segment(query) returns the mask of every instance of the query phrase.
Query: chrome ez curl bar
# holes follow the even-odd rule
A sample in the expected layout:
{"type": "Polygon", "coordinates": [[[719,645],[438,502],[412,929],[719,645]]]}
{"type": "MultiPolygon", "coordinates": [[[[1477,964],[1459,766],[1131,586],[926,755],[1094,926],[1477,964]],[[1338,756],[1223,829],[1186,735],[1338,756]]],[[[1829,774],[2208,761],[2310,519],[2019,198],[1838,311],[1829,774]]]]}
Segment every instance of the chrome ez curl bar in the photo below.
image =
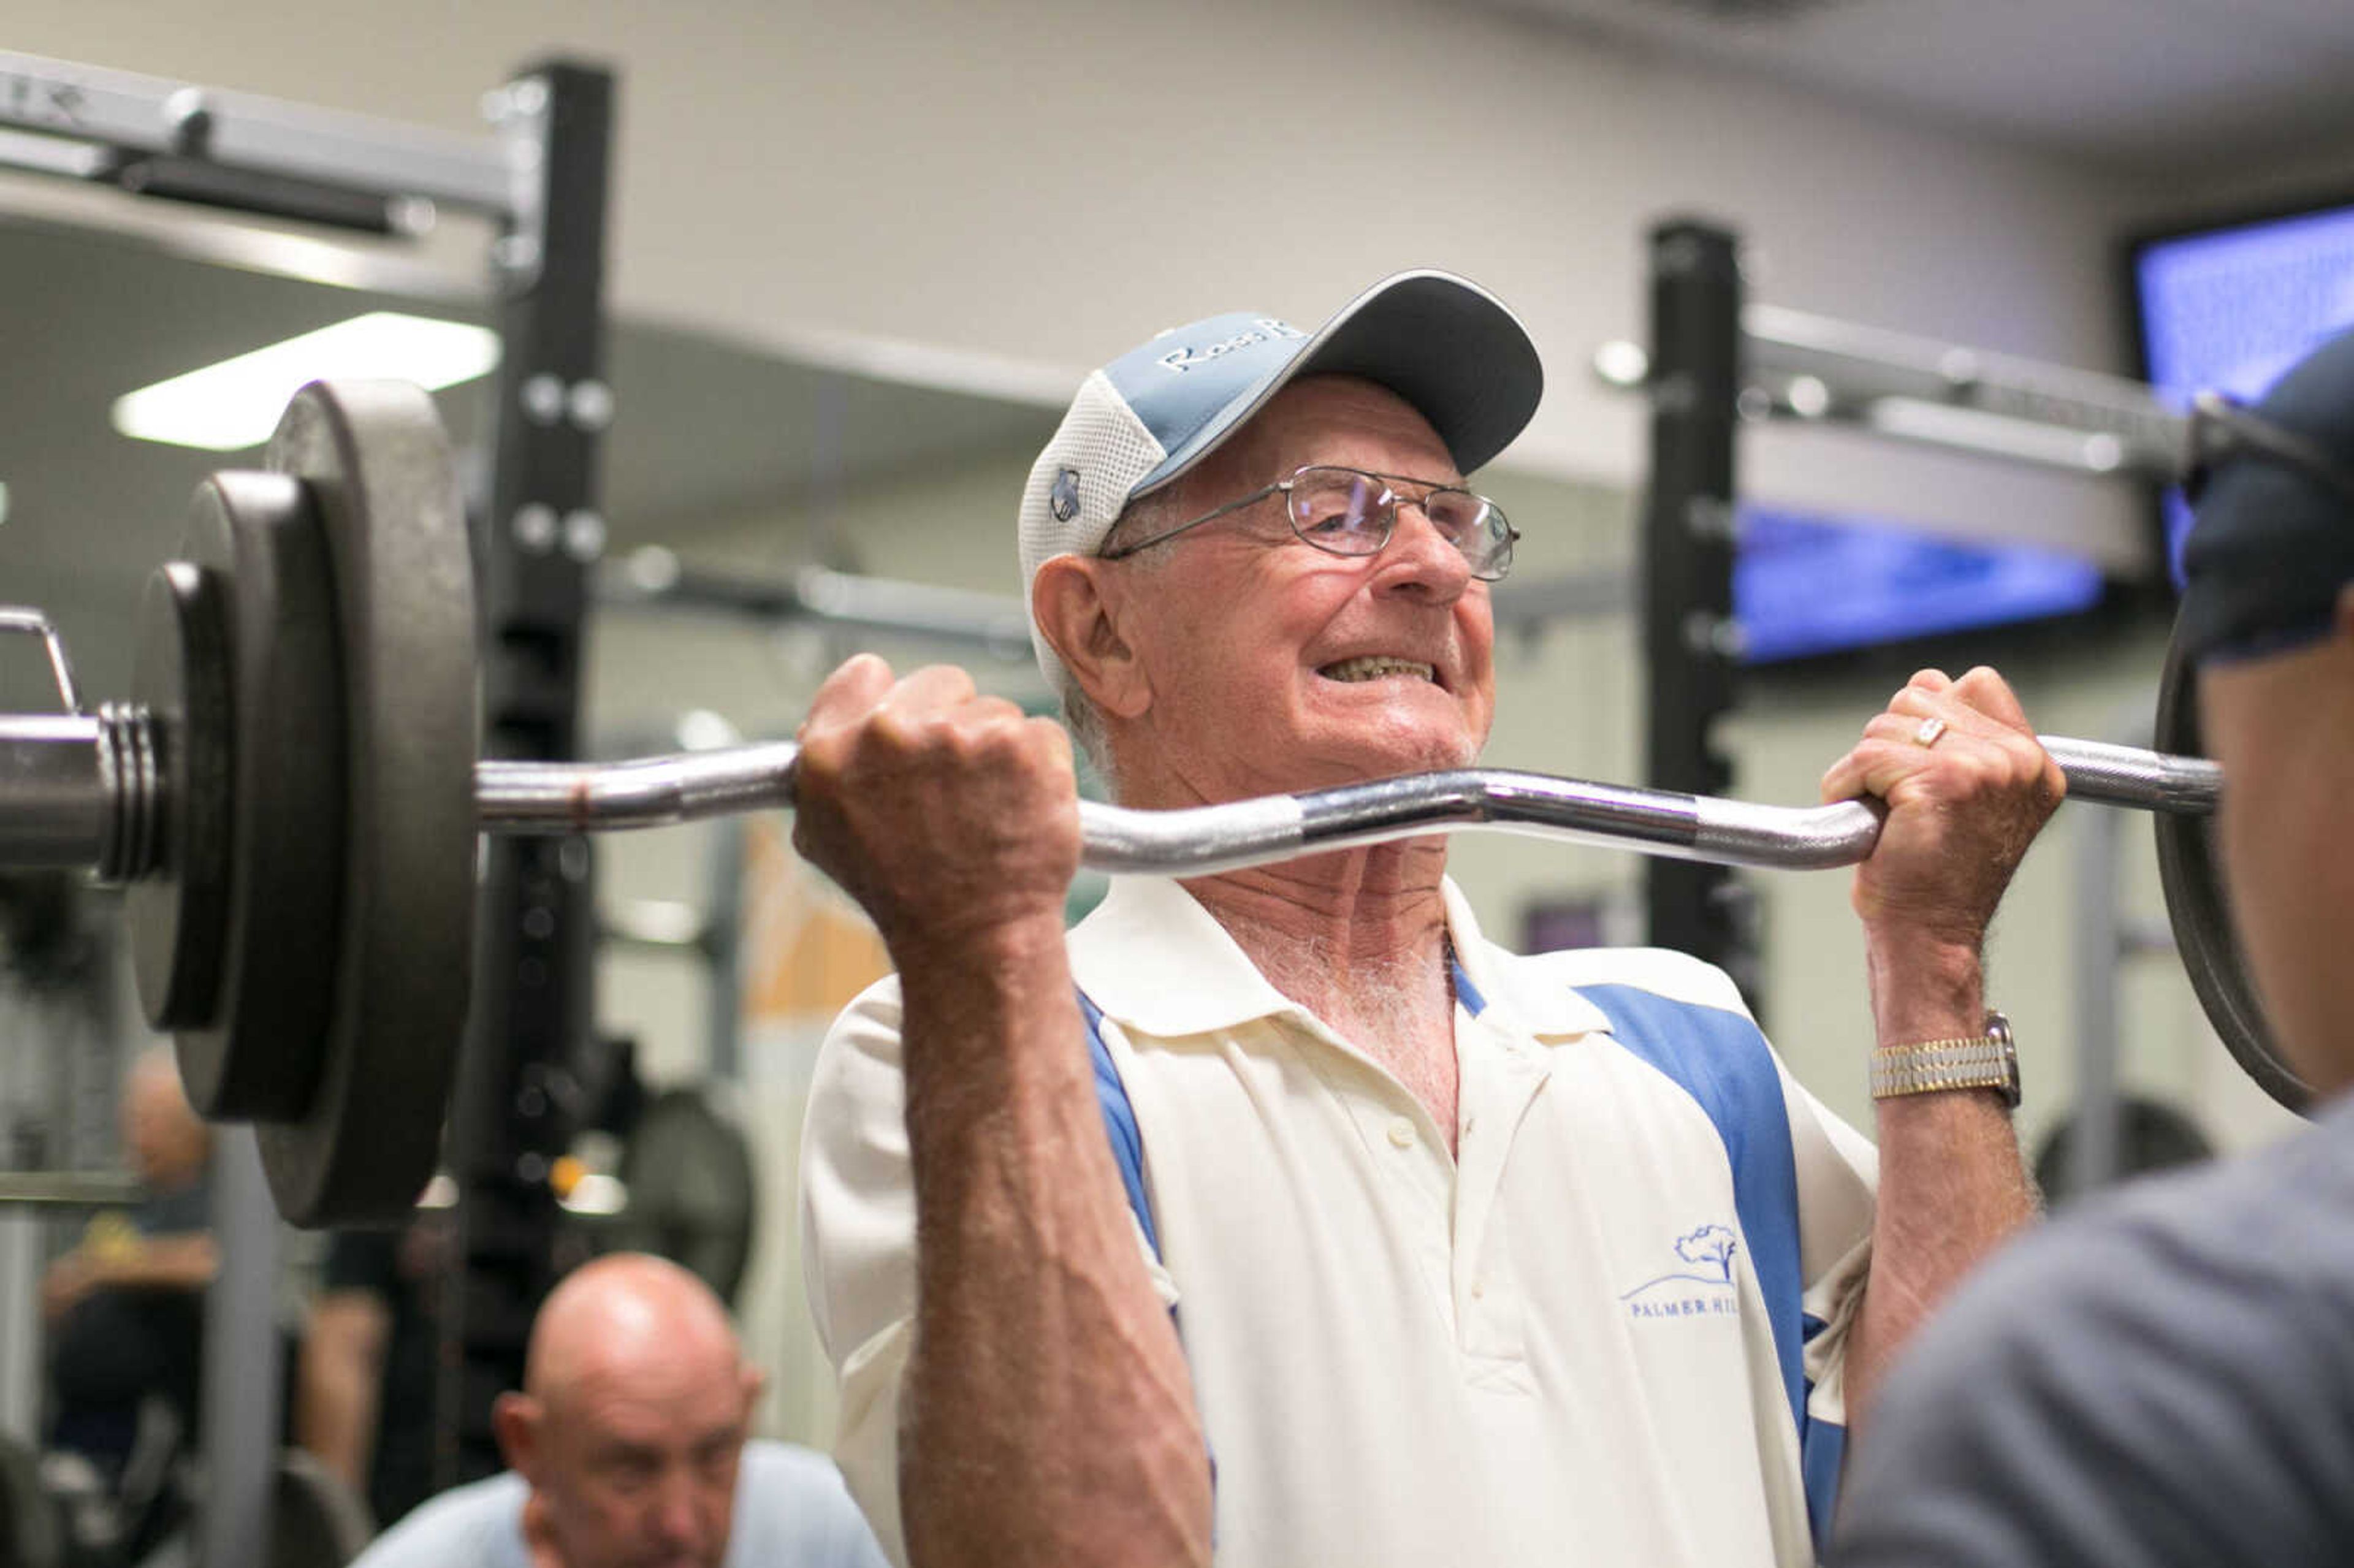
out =
{"type": "MultiPolygon", "coordinates": [[[[1082,865],[1108,874],[1202,875],[1415,836],[1476,831],[1508,832],[1712,863],[1783,870],[1819,870],[1859,863],[1872,852],[1883,813],[1861,800],[1798,809],[1499,768],[1474,768],[1410,775],[1303,793],[1158,811],[1081,800],[1082,865]]],[[[75,868],[117,883],[171,874],[169,850],[157,825],[167,814],[155,715],[111,705],[106,715],[0,715],[0,868],[75,868]]],[[[477,825],[484,833],[551,835],[631,831],[792,807],[799,745],[779,741],[606,762],[477,761],[473,770],[477,825]]],[[[2046,735],[2038,740],[2062,769],[2072,800],[2186,816],[2212,813],[2221,791],[2221,766],[2206,758],[2046,735]]],[[[38,630],[59,648],[39,612],[0,609],[0,629],[38,630]]]]}
{"type": "MultiPolygon", "coordinates": [[[[1650,855],[1770,869],[1808,870],[1853,864],[1872,853],[1882,812],[1862,800],[1793,809],[1499,768],[1437,772],[1186,809],[1150,811],[1082,800],[1083,865],[1110,874],[1201,875],[1418,835],[1486,830],[1622,848],[1650,855]]],[[[485,832],[561,833],[656,827],[791,804],[797,745],[779,742],[602,764],[480,762],[474,771],[479,821],[485,832]]],[[[2068,779],[2071,798],[2115,806],[2194,815],[2212,812],[2221,791],[2221,768],[2208,759],[2056,736],[2038,737],[2068,779]]]]}

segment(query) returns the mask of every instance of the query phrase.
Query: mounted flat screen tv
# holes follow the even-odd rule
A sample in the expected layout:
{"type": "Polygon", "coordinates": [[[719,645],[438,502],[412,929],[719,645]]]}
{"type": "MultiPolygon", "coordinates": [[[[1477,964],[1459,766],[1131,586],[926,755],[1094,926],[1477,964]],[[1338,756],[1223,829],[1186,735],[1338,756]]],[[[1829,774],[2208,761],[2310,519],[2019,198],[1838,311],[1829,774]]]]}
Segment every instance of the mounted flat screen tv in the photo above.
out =
{"type": "MultiPolygon", "coordinates": [[[[2264,217],[2216,221],[2146,235],[2128,243],[2135,320],[2144,376],[2169,400],[2186,407],[2194,392],[2211,387],[2251,401],[2262,396],[2281,373],[2332,332],[2354,323],[2354,201],[2309,205],[2264,217]]],[[[2168,562],[2179,587],[2180,546],[2190,517],[2179,492],[2168,490],[2160,498],[2168,562]]]]}
{"type": "Polygon", "coordinates": [[[2102,605],[2109,585],[2098,567],[2084,557],[2041,547],[1955,541],[1884,521],[1809,514],[1742,505],[1734,574],[1734,611],[1747,663],[1769,664],[1941,638],[1978,630],[2088,612],[2102,605]]]}

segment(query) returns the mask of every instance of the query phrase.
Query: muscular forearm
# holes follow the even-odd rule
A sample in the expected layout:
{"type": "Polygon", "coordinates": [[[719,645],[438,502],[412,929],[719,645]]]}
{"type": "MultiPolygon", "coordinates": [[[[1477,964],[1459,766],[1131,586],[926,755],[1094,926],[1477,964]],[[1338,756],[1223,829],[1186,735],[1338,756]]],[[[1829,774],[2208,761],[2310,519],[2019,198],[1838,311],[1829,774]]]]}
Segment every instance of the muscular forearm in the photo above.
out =
{"type": "Polygon", "coordinates": [[[1097,1107],[1058,920],[958,952],[902,955],[907,1119],[917,1208],[918,1313],[901,1412],[901,1506],[911,1560],[921,1568],[1001,1563],[1171,1563],[1208,1562],[1210,1493],[1204,1446],[1179,1343],[1140,1259],[1097,1107]]]}
{"type": "MultiPolygon", "coordinates": [[[[2007,1105],[1995,1091],[1964,1090],[1892,1097],[1877,1104],[1880,1180],[1872,1264],[1865,1298],[1846,1354],[1846,1401],[1851,1430],[1862,1425],[1881,1374],[1912,1333],[1968,1269],[2032,1213],[2032,1202],[2007,1105]]],[[[1974,949],[1930,949],[1921,943],[1877,943],[1871,960],[1876,1033],[1882,1046],[1974,1035],[1983,1027],[1981,970],[1974,949]]]]}

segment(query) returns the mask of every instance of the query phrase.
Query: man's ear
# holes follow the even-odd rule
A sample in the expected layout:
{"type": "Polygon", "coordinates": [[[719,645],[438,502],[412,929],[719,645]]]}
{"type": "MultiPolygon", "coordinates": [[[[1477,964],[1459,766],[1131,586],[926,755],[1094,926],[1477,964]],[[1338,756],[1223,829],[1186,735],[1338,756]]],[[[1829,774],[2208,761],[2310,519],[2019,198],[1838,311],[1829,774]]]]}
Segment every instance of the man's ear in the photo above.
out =
{"type": "Polygon", "coordinates": [[[536,1474],[540,1457],[540,1440],[545,1413],[539,1401],[526,1394],[511,1391],[497,1395],[492,1414],[494,1436],[507,1467],[536,1486],[536,1474]]]}
{"type": "Polygon", "coordinates": [[[1096,558],[1063,555],[1041,565],[1031,588],[1033,612],[1047,641],[1084,693],[1103,714],[1133,719],[1150,707],[1151,694],[1149,678],[1124,630],[1123,600],[1111,565],[1096,558]]]}
{"type": "Polygon", "coordinates": [[[2335,606],[2334,627],[2340,635],[2354,636],[2354,581],[2341,586],[2335,606]]]}
{"type": "Polygon", "coordinates": [[[740,1381],[747,1415],[756,1407],[767,1382],[765,1370],[747,1361],[740,1369],[740,1381]]]}

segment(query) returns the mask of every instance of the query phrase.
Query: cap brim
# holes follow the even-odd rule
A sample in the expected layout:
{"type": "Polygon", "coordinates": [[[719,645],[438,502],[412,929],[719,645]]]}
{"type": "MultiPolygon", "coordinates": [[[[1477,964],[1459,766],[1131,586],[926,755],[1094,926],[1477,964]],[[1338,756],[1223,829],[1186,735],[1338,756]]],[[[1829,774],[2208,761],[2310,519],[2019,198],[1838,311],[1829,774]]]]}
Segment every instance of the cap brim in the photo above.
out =
{"type": "Polygon", "coordinates": [[[1166,486],[1199,463],[1291,382],[1311,374],[1359,376],[1385,387],[1416,408],[1447,445],[1459,472],[1468,473],[1490,461],[1522,432],[1537,408],[1543,391],[1542,362],[1525,328],[1502,302],[1469,281],[1437,270],[1415,270],[1385,278],[1333,315],[1264,382],[1205,424],[1132,489],[1132,497],[1166,486]]]}

